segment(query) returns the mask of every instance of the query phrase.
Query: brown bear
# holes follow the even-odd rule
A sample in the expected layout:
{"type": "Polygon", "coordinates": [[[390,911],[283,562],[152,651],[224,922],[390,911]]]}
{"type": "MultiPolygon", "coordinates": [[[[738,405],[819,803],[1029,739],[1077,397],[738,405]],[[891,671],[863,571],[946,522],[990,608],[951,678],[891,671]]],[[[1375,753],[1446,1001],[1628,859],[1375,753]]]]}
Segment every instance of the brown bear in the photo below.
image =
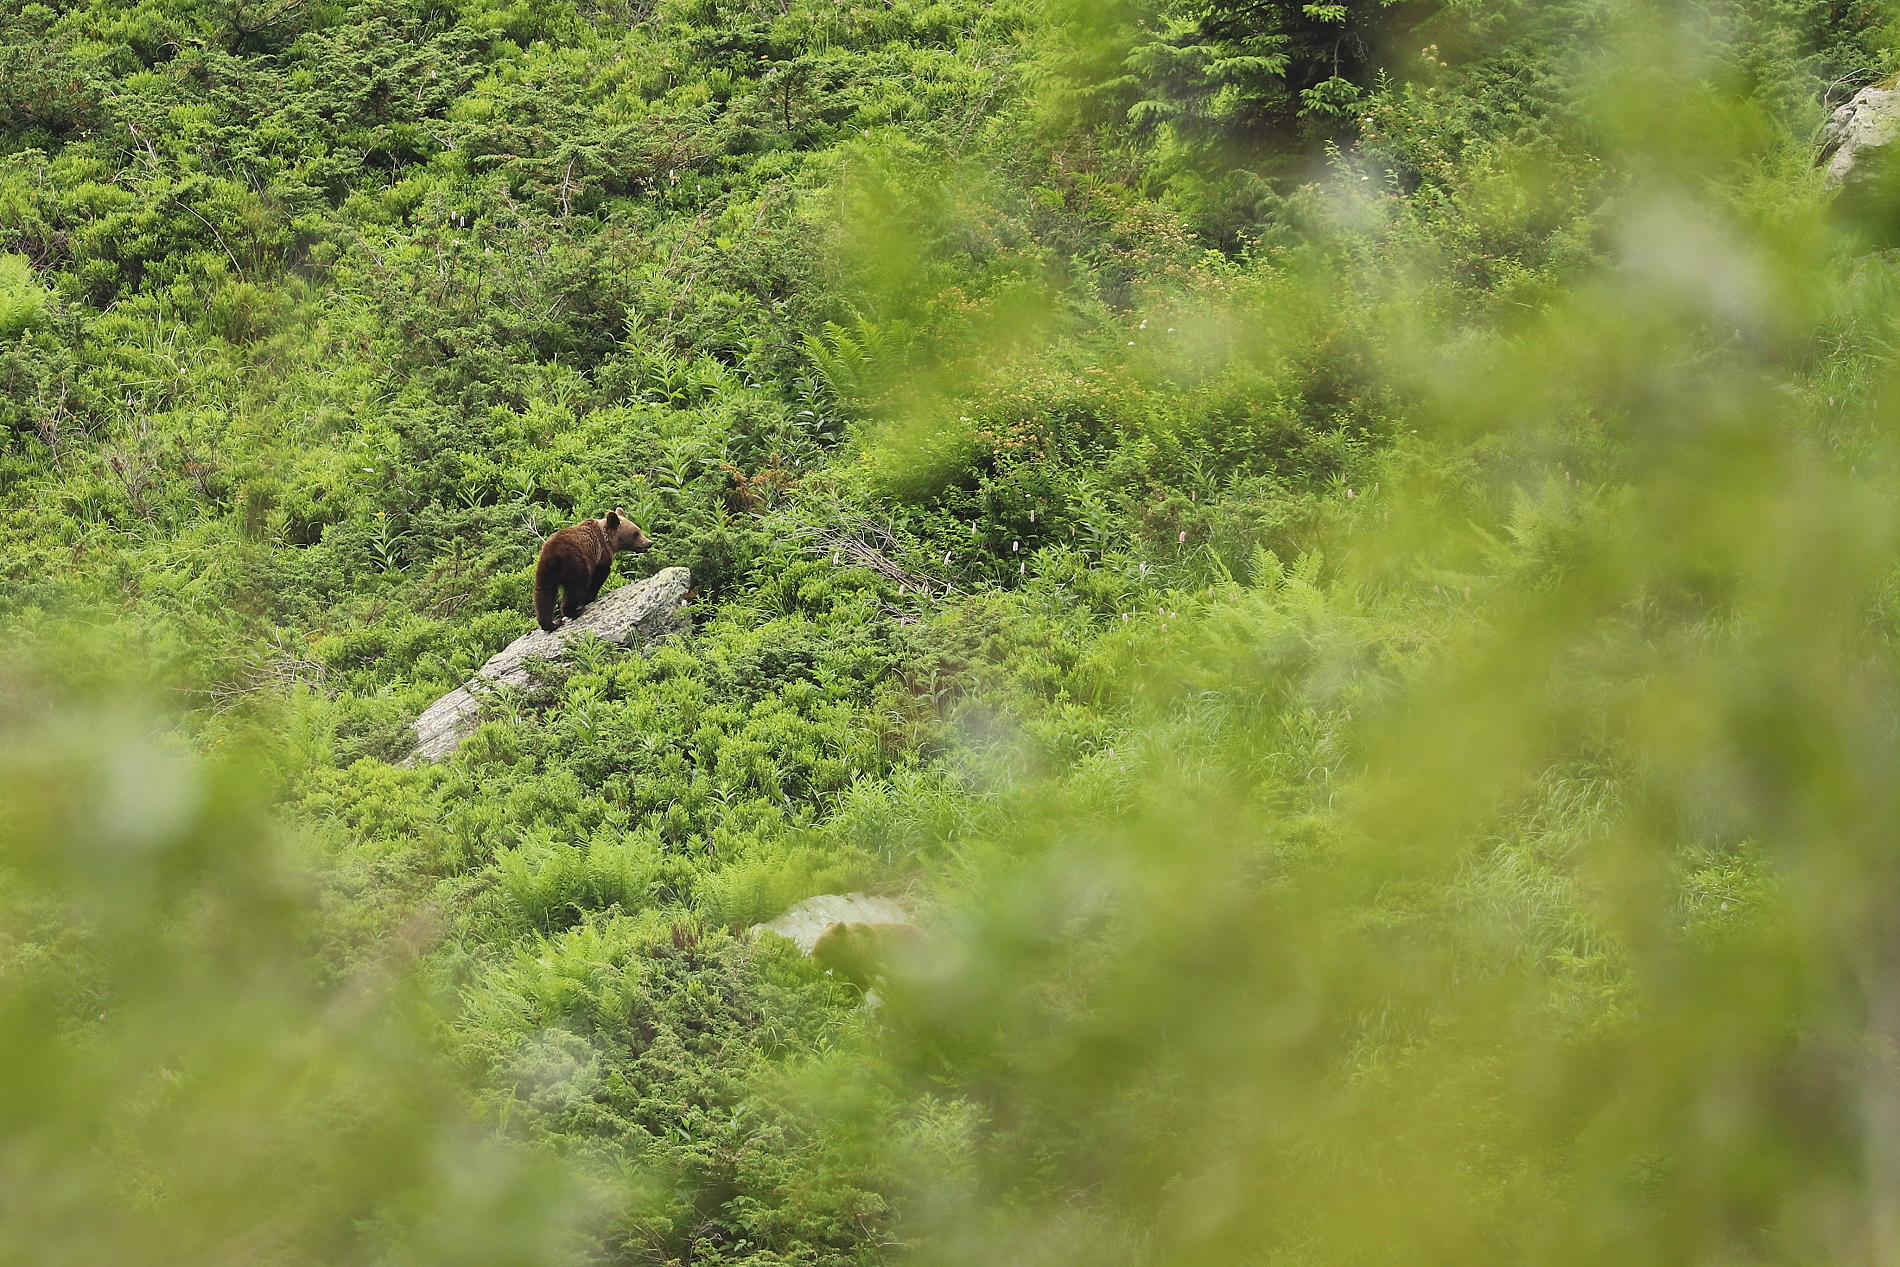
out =
{"type": "Polygon", "coordinates": [[[928,950],[924,933],[914,925],[906,923],[838,923],[828,926],[814,943],[810,956],[818,965],[862,987],[868,987],[877,980],[916,971],[928,950]]]}
{"type": "Polygon", "coordinates": [[[555,614],[557,593],[563,594],[562,614],[571,621],[597,596],[608,576],[617,551],[645,552],[653,543],[619,506],[601,519],[590,519],[558,531],[544,542],[538,558],[535,575],[535,606],[540,629],[551,632],[557,625],[555,614]]]}

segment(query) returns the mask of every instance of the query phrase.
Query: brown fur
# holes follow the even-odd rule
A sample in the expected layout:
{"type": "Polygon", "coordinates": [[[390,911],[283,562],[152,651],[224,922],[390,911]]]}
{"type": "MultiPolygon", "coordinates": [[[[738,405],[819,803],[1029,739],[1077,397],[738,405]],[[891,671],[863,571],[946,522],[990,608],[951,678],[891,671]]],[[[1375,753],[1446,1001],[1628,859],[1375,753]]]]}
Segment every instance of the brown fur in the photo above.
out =
{"type": "Polygon", "coordinates": [[[564,599],[559,608],[566,619],[573,620],[598,594],[607,579],[616,553],[623,551],[645,552],[653,543],[618,506],[601,519],[590,519],[556,532],[542,544],[535,575],[535,601],[537,620],[544,631],[554,630],[557,595],[564,599]]]}
{"type": "Polygon", "coordinates": [[[924,934],[914,925],[906,923],[838,923],[828,926],[814,944],[811,954],[815,963],[865,988],[875,980],[915,968],[926,948],[924,934]]]}

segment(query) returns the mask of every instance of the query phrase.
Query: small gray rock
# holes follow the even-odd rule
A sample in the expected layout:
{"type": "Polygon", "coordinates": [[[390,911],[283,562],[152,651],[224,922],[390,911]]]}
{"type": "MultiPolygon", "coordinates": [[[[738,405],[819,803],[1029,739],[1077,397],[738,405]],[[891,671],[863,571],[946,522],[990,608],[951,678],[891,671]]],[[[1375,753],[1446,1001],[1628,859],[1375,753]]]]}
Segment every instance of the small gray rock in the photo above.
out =
{"type": "Polygon", "coordinates": [[[1869,156],[1891,143],[1900,131],[1900,91],[1892,78],[1865,88],[1834,112],[1823,130],[1821,148],[1823,159],[1827,161],[1827,184],[1833,188],[1867,179],[1869,156]]]}
{"type": "Polygon", "coordinates": [[[563,655],[567,643],[588,633],[621,645],[660,637],[679,629],[687,620],[683,610],[690,587],[689,569],[673,567],[597,597],[576,619],[562,623],[552,633],[536,629],[514,641],[484,664],[470,683],[438,699],[411,725],[417,736],[417,748],[404,764],[445,759],[479,726],[480,693],[492,684],[529,685],[531,680],[526,665],[529,660],[555,661],[563,655]]]}

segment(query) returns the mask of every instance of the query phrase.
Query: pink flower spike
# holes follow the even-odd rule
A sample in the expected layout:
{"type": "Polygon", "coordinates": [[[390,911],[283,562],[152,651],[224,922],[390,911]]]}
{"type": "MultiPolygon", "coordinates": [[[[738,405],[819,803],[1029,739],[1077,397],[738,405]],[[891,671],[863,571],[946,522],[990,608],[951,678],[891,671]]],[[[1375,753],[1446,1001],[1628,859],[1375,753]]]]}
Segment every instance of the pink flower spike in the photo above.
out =
{"type": "Polygon", "coordinates": [[[1185,543],[1187,533],[1184,531],[1180,531],[1178,538],[1179,543],[1185,543]]]}

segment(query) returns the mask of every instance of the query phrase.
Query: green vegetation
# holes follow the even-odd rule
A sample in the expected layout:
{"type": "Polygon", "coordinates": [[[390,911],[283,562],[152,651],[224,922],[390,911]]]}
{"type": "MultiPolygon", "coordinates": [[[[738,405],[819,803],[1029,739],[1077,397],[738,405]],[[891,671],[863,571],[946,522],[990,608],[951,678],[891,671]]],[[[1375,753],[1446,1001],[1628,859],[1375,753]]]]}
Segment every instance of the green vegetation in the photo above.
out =
{"type": "Polygon", "coordinates": [[[0,1238],[0,1262],[306,1263],[1889,1263],[1900,1250],[1896,801],[1895,272],[1880,194],[1842,217],[1813,162],[1825,110],[1900,68],[1900,22],[1877,3],[1069,0],[560,0],[80,0],[0,11],[0,1238]],[[690,567],[693,629],[645,648],[584,641],[526,691],[501,691],[452,760],[406,766],[416,714],[529,627],[534,551],[551,530],[621,504],[657,539],[614,582],[690,567]],[[931,950],[869,991],[750,927],[815,894],[901,895],[917,909],[931,950]]]}

